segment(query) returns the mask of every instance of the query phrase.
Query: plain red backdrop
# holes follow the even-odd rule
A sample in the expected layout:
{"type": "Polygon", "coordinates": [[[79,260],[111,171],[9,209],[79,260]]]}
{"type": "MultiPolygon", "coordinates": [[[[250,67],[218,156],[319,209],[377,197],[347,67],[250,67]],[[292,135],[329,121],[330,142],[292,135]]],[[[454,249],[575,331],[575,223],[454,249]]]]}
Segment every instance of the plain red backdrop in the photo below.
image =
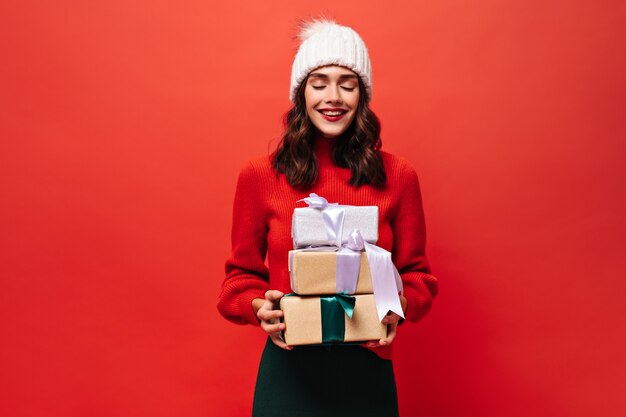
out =
{"type": "Polygon", "coordinates": [[[274,148],[281,131],[281,116],[289,108],[288,91],[296,20],[322,12],[356,29],[367,43],[373,64],[373,108],[382,120],[384,149],[405,156],[416,168],[421,180],[428,231],[428,255],[442,289],[430,315],[417,325],[407,325],[397,340],[395,364],[402,416],[525,416],[576,417],[624,415],[625,333],[625,174],[626,7],[622,1],[431,1],[427,2],[151,1],[127,1],[8,1],[0,5],[0,196],[0,331],[0,415],[5,416],[248,416],[264,336],[258,328],[235,326],[219,316],[215,306],[230,245],[231,206],[238,169],[246,159],[274,148]]]}

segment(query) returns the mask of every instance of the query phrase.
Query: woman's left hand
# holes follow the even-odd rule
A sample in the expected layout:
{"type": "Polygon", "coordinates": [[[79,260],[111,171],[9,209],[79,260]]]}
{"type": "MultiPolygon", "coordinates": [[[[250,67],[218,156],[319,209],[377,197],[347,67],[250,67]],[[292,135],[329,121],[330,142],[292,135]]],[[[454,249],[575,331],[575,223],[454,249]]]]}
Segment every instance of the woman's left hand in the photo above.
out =
{"type": "MultiPolygon", "coordinates": [[[[397,314],[389,311],[383,319],[381,323],[388,325],[387,330],[387,337],[381,339],[376,341],[376,340],[366,342],[362,346],[369,348],[373,348],[390,345],[396,336],[398,321],[402,318],[397,314]]],[[[400,295],[400,300],[403,312],[407,313],[406,312],[407,300],[403,295],[400,295]]]]}

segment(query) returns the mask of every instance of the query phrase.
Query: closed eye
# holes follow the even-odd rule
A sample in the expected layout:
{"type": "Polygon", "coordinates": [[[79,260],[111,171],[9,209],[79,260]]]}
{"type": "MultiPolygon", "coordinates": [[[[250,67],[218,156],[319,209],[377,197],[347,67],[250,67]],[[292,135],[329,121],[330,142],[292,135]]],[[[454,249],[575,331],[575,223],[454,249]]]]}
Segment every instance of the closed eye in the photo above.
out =
{"type": "MultiPolygon", "coordinates": [[[[340,87],[343,89],[350,92],[355,90],[355,87],[351,88],[345,87],[340,87]]],[[[316,90],[320,90],[325,88],[325,86],[314,86],[312,87],[316,90]]]]}

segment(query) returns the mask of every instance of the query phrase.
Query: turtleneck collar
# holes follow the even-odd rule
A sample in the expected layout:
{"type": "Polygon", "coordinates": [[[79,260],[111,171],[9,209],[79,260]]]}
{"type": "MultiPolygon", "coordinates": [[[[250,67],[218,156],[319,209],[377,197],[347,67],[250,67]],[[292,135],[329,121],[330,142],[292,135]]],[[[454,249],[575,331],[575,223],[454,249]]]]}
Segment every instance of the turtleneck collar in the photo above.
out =
{"type": "Polygon", "coordinates": [[[336,142],[336,138],[328,138],[321,136],[316,136],[314,140],[314,144],[313,149],[315,153],[319,160],[324,160],[328,161],[332,160],[332,153],[336,142]]]}

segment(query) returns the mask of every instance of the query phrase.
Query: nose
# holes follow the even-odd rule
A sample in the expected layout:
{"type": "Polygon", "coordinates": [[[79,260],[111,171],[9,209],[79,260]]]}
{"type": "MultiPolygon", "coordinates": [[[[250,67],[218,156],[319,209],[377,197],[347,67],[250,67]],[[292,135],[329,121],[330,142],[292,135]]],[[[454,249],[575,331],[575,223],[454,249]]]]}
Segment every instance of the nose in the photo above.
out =
{"type": "Polygon", "coordinates": [[[326,101],[330,103],[341,103],[342,101],[341,94],[340,96],[339,86],[333,86],[335,87],[328,88],[327,91],[329,92],[327,98],[326,96],[326,101]]]}

